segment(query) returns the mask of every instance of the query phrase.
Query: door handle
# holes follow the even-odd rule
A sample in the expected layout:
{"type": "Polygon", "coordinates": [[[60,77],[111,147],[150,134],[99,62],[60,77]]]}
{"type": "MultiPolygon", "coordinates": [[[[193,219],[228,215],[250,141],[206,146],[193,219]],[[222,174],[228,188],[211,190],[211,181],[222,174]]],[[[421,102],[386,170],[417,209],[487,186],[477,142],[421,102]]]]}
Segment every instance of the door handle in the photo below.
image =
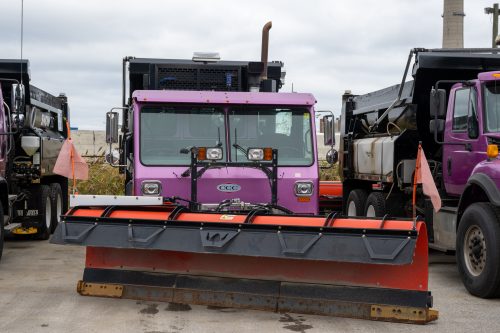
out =
{"type": "Polygon", "coordinates": [[[465,145],[465,149],[470,152],[472,151],[472,147],[471,143],[466,143],[465,145]]]}
{"type": "Polygon", "coordinates": [[[451,157],[449,157],[447,161],[447,170],[448,176],[451,176],[452,172],[451,167],[452,169],[452,164],[451,157]]]}

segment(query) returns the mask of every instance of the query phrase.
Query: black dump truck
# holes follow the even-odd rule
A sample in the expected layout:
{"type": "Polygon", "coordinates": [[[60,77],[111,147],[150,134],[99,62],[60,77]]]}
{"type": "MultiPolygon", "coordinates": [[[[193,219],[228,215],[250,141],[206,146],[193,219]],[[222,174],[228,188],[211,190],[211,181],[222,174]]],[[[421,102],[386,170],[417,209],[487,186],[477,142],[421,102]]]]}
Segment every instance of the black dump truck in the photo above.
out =
{"type": "Polygon", "coordinates": [[[58,222],[59,217],[67,207],[68,193],[68,183],[66,178],[53,173],[53,169],[63,143],[67,136],[66,122],[70,115],[66,96],[62,94],[56,97],[30,84],[29,62],[25,60],[0,60],[0,216],[3,216],[3,223],[0,223],[0,240],[2,249],[5,234],[30,234],[39,239],[48,239],[58,222]]]}

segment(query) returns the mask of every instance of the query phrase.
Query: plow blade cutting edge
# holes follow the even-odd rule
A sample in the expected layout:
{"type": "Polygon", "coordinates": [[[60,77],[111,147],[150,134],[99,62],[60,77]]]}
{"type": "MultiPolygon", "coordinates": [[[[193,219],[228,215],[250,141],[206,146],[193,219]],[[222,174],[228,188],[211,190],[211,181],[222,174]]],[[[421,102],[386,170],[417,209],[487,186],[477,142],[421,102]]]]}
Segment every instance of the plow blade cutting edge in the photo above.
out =
{"type": "Polygon", "coordinates": [[[86,263],[83,278],[78,284],[78,292],[83,295],[111,297],[228,307],[237,307],[272,311],[305,313],[422,324],[437,319],[438,313],[432,309],[432,298],[428,289],[428,256],[426,228],[423,223],[409,220],[344,218],[288,215],[259,215],[257,211],[247,214],[191,213],[180,206],[165,205],[144,207],[133,206],[77,207],[65,214],[50,243],[86,246],[86,263]]]}

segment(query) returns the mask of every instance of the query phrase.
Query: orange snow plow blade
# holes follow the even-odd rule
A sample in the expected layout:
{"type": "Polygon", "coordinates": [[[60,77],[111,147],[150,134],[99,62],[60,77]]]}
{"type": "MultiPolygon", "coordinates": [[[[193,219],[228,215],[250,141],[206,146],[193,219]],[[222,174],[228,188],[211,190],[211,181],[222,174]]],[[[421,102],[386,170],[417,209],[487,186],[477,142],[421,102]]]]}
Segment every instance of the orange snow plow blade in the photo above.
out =
{"type": "Polygon", "coordinates": [[[182,206],[160,205],[156,206],[140,206],[76,207],[66,214],[51,239],[51,243],[87,246],[86,263],[83,278],[78,284],[78,292],[83,295],[125,298],[227,307],[238,307],[272,311],[305,313],[422,324],[437,319],[437,311],[431,309],[432,298],[428,289],[428,257],[426,228],[423,223],[409,220],[337,218],[333,213],[326,217],[286,215],[262,215],[258,210],[245,214],[192,213],[182,206]]]}

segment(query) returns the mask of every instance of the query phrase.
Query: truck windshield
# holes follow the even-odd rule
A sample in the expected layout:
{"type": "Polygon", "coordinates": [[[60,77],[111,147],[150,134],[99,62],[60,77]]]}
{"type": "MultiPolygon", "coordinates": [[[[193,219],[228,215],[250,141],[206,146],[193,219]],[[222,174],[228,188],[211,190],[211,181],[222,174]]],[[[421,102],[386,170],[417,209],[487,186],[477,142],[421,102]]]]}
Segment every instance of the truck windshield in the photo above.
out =
{"type": "Polygon", "coordinates": [[[144,106],[140,113],[140,160],[145,165],[190,165],[190,154],[181,154],[180,149],[194,146],[199,147],[214,147],[220,144],[223,149],[224,154],[223,159],[225,159],[226,146],[225,143],[224,114],[221,108],[213,107],[191,106],[172,106],[144,106]]]}
{"type": "Polygon", "coordinates": [[[484,89],[485,109],[485,119],[486,117],[485,128],[486,132],[500,132],[500,84],[497,84],[497,80],[493,82],[485,85],[484,89]]]}
{"type": "Polygon", "coordinates": [[[311,124],[310,114],[308,110],[304,108],[295,108],[285,107],[281,108],[261,106],[263,107],[240,107],[233,107],[229,109],[229,132],[231,152],[231,162],[248,162],[246,154],[242,151],[234,147],[235,143],[244,148],[264,148],[269,147],[278,149],[278,164],[282,166],[307,166],[313,163],[311,124]]]}

